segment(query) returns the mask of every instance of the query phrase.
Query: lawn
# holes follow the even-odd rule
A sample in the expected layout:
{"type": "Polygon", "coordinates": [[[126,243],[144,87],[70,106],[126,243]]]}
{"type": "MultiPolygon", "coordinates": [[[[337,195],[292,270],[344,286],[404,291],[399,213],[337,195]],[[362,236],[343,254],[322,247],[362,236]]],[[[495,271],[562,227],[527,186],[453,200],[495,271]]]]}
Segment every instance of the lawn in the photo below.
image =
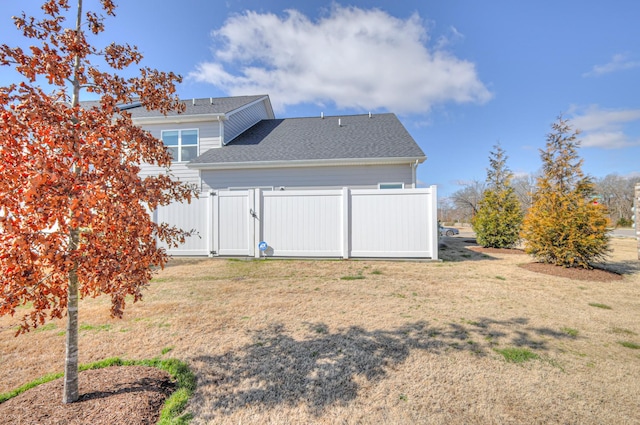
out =
{"type": "MultiPolygon", "coordinates": [[[[189,363],[199,383],[188,409],[195,417],[192,423],[348,423],[569,423],[592,424],[640,423],[640,264],[634,239],[612,239],[613,252],[605,267],[624,274],[616,283],[576,280],[532,272],[519,266],[532,261],[527,255],[473,252],[463,238],[447,238],[440,255],[444,262],[341,261],[177,259],[157,275],[141,303],[127,306],[123,320],[109,318],[108,297],[82,301],[80,312],[80,360],[83,364],[114,356],[127,359],[176,358],[189,363]]],[[[14,339],[17,318],[4,317],[0,319],[0,393],[49,373],[63,370],[65,322],[59,320],[14,339]]]]}

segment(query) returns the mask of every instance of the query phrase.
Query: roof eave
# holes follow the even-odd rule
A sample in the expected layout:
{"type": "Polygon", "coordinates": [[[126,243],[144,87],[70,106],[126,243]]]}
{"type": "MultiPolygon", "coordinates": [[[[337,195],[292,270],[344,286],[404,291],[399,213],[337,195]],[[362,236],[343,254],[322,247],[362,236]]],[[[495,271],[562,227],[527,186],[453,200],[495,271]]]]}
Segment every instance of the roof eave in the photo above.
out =
{"type": "Polygon", "coordinates": [[[207,163],[188,163],[186,168],[197,170],[214,170],[237,169],[250,169],[283,168],[333,166],[362,165],[388,165],[424,163],[426,156],[420,156],[418,157],[397,157],[375,158],[348,158],[326,159],[296,160],[260,161],[245,162],[207,163]]]}
{"type": "Polygon", "coordinates": [[[132,118],[133,123],[137,125],[146,125],[172,123],[188,123],[206,121],[222,121],[228,119],[225,113],[213,113],[211,114],[178,115],[176,115],[141,117],[132,118]]]}

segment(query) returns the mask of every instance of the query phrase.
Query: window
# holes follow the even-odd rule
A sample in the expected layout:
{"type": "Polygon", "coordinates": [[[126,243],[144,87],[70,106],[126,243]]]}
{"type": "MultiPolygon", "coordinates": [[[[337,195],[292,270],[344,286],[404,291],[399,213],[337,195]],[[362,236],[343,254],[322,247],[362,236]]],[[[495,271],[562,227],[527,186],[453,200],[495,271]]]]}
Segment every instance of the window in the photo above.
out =
{"type": "Polygon", "coordinates": [[[379,183],[378,186],[379,189],[404,189],[404,183],[379,183]]]}
{"type": "Polygon", "coordinates": [[[196,158],[198,154],[198,129],[190,129],[188,130],[174,130],[162,131],[161,136],[164,144],[169,150],[171,152],[173,161],[182,162],[190,161],[196,158]]]}

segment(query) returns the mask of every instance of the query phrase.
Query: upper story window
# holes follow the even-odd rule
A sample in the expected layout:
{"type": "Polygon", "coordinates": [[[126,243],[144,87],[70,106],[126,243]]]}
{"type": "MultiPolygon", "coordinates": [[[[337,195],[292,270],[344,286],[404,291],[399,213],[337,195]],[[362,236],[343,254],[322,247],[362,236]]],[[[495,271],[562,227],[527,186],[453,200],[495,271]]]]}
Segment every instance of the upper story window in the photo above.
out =
{"type": "Polygon", "coordinates": [[[189,129],[187,130],[167,130],[161,132],[161,137],[165,146],[168,148],[172,155],[173,161],[180,162],[186,162],[195,159],[198,155],[198,129],[189,129]]]}

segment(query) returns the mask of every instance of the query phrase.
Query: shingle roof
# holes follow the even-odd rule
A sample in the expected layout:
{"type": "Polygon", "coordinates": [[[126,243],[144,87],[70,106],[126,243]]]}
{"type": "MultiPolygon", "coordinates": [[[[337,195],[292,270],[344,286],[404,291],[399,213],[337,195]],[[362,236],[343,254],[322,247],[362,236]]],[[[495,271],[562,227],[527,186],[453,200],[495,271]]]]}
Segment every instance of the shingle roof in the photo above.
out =
{"type": "MultiPolygon", "coordinates": [[[[215,98],[209,98],[183,99],[183,103],[186,105],[186,109],[181,115],[223,114],[228,114],[239,108],[264,98],[268,98],[268,95],[253,95],[251,96],[242,96],[215,98]]],[[[162,115],[157,111],[150,111],[143,107],[139,103],[135,103],[128,105],[123,105],[122,108],[131,114],[132,118],[137,118],[158,117],[162,115]]],[[[87,108],[95,105],[99,105],[99,101],[83,101],[82,104],[87,108]]],[[[179,114],[170,111],[166,116],[174,116],[179,114]]]]}
{"type": "MultiPolygon", "coordinates": [[[[183,100],[186,106],[186,110],[181,115],[219,114],[228,114],[237,109],[260,99],[267,97],[267,95],[256,95],[252,96],[241,96],[217,98],[203,98],[183,100]]],[[[149,111],[142,107],[137,107],[126,110],[132,115],[132,118],[154,117],[159,115],[157,111],[149,111]]],[[[166,115],[171,116],[177,115],[175,112],[171,112],[166,115]]]]}
{"type": "Polygon", "coordinates": [[[210,149],[191,162],[191,164],[205,164],[305,160],[412,158],[423,160],[426,156],[395,115],[391,113],[382,114],[342,116],[307,118],[273,119],[260,121],[222,148],[210,149]]]}

